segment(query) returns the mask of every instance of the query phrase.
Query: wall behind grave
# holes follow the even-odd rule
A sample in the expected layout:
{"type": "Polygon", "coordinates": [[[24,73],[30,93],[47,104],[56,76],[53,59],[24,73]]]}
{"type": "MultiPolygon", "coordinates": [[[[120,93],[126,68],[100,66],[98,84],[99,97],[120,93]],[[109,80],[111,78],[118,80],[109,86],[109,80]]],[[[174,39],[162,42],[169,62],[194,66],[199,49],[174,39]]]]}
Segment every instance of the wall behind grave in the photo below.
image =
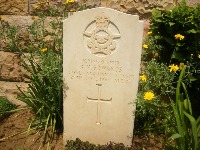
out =
{"type": "MultiPolygon", "coordinates": [[[[129,13],[137,13],[141,17],[145,18],[150,17],[151,11],[154,8],[161,10],[164,9],[169,9],[171,8],[179,2],[181,2],[181,0],[74,0],[81,4],[85,4],[90,7],[93,7],[100,6],[112,8],[121,11],[129,13]]],[[[0,0],[0,15],[32,15],[34,12],[35,7],[39,4],[43,4],[47,3],[49,5],[53,7],[57,7],[66,2],[66,0],[0,0]]],[[[194,6],[199,3],[200,3],[200,0],[186,0],[188,5],[190,6],[194,6]]]]}
{"type": "MultiPolygon", "coordinates": [[[[165,9],[170,9],[179,2],[182,0],[74,0],[81,4],[83,4],[90,8],[99,6],[112,8],[126,13],[137,14],[141,17],[140,18],[145,20],[145,31],[147,32],[149,25],[148,20],[151,15],[152,9],[155,8],[160,10],[165,9]]],[[[23,77],[24,71],[20,64],[22,58],[16,53],[5,51],[3,48],[3,44],[0,40],[0,96],[6,96],[10,100],[18,105],[22,105],[24,104],[16,100],[16,95],[19,93],[15,85],[23,86],[25,89],[27,85],[24,81],[23,77]]],[[[59,9],[60,6],[66,2],[66,0],[0,0],[0,16],[10,23],[13,23],[20,26],[25,26],[29,25],[33,22],[31,16],[35,15],[35,11],[37,11],[36,7],[39,5],[47,5],[59,9]]],[[[187,4],[190,6],[195,6],[196,4],[200,4],[200,0],[187,0],[187,4]]]]}

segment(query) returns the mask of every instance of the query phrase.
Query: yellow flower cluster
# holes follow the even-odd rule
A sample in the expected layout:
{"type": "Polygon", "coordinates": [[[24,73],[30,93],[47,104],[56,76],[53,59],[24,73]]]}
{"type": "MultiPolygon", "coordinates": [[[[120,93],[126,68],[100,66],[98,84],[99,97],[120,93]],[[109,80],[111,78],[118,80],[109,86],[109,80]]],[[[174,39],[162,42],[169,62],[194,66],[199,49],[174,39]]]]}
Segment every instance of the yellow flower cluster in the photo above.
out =
{"type": "Polygon", "coordinates": [[[198,58],[200,58],[200,54],[198,54],[198,58]]]}
{"type": "Polygon", "coordinates": [[[73,1],[75,0],[66,0],[66,4],[71,3],[75,2],[73,1]]]}
{"type": "Polygon", "coordinates": [[[44,48],[40,50],[43,52],[43,53],[47,51],[47,48],[44,48]]]}
{"type": "Polygon", "coordinates": [[[150,31],[146,33],[149,35],[151,35],[153,33],[150,31]]]}
{"type": "Polygon", "coordinates": [[[140,80],[145,81],[145,83],[147,79],[145,75],[141,75],[140,78],[140,80]]]}
{"type": "Polygon", "coordinates": [[[175,37],[175,39],[182,40],[185,38],[184,36],[180,34],[176,34],[175,37]]]}
{"type": "Polygon", "coordinates": [[[145,49],[149,48],[147,47],[149,46],[145,44],[144,43],[142,47],[145,49]]]}
{"type": "Polygon", "coordinates": [[[144,97],[145,100],[150,100],[154,99],[155,95],[151,92],[145,92],[144,97]]]}
{"type": "Polygon", "coordinates": [[[178,69],[179,71],[179,67],[176,65],[173,64],[169,66],[170,68],[170,72],[174,71],[175,73],[178,69]]]}

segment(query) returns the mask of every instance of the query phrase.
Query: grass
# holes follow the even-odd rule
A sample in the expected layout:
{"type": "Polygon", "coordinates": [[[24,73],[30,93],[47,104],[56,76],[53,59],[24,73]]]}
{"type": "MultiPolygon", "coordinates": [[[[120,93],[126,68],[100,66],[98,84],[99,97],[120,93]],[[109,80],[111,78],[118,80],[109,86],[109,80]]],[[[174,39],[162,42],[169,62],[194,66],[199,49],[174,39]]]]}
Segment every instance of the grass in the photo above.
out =
{"type": "Polygon", "coordinates": [[[10,112],[12,110],[16,108],[16,106],[9,101],[6,97],[0,96],[0,121],[4,119],[10,112]]]}

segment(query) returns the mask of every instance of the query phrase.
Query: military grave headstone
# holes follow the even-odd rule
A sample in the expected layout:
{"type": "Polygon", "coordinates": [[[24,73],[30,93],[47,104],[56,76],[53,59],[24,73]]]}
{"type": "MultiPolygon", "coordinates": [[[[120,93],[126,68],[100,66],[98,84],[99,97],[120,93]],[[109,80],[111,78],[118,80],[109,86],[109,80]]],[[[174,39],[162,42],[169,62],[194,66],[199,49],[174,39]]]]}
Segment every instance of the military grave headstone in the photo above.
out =
{"type": "Polygon", "coordinates": [[[143,21],[139,21],[139,17],[136,15],[129,15],[112,9],[100,7],[75,13],[63,21],[63,42],[64,46],[63,53],[63,71],[64,83],[68,88],[66,95],[64,98],[64,142],[78,138],[84,141],[88,141],[95,144],[105,144],[110,141],[130,145],[134,126],[134,117],[135,105],[129,103],[133,102],[136,97],[138,87],[141,52],[143,32],[143,21]]]}

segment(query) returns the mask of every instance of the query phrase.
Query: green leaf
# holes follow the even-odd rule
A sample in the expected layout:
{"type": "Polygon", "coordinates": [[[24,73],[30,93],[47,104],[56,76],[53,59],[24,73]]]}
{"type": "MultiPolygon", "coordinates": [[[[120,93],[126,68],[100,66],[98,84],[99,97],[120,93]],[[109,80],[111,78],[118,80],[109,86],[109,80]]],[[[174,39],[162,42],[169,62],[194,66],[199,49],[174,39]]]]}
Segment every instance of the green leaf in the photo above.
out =
{"type": "Polygon", "coordinates": [[[189,33],[194,33],[194,34],[198,32],[199,31],[197,31],[193,29],[190,30],[186,32],[189,33]]]}
{"type": "Polygon", "coordinates": [[[168,22],[170,26],[172,26],[176,23],[171,22],[168,22]]]}
{"type": "Polygon", "coordinates": [[[177,133],[173,135],[169,138],[172,139],[173,139],[173,140],[178,138],[183,137],[179,134],[177,133]]]}
{"type": "Polygon", "coordinates": [[[184,113],[188,118],[190,121],[192,128],[192,133],[191,137],[192,137],[194,141],[193,146],[194,150],[197,150],[198,146],[198,136],[197,131],[198,131],[197,127],[197,123],[194,117],[189,114],[188,113],[184,111],[184,113]]]}
{"type": "Polygon", "coordinates": [[[196,81],[197,79],[193,77],[189,77],[190,82],[196,81]]]}
{"type": "MultiPolygon", "coordinates": [[[[161,12],[156,9],[153,9],[152,12],[152,16],[156,18],[161,17],[161,12]]],[[[161,21],[161,20],[160,19],[160,21],[161,21]]]]}

